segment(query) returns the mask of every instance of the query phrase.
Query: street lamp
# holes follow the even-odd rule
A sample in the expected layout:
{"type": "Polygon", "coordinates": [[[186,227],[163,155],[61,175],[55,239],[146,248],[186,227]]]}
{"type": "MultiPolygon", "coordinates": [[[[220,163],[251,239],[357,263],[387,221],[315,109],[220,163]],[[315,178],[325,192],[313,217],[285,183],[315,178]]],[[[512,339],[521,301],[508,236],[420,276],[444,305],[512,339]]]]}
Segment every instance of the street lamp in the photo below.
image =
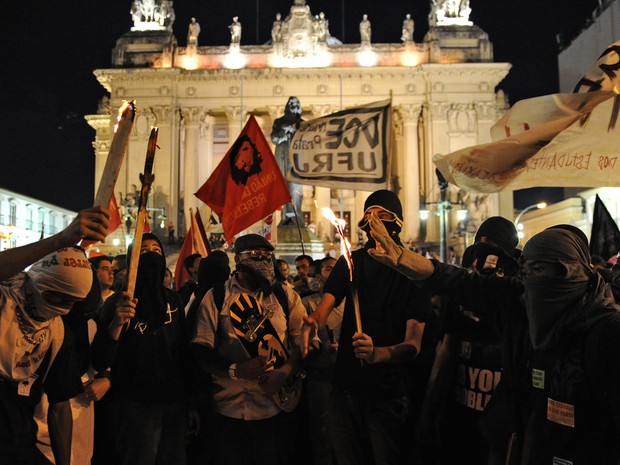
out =
{"type": "Polygon", "coordinates": [[[519,222],[525,213],[534,209],[541,209],[546,208],[547,205],[546,202],[541,202],[536,204],[528,206],[519,213],[516,218],[514,222],[515,227],[517,228],[519,240],[523,239],[524,235],[523,230],[523,225],[519,222]]]}
{"type": "Polygon", "coordinates": [[[420,207],[419,214],[421,220],[427,220],[430,213],[426,206],[432,205],[436,206],[440,221],[440,261],[445,262],[447,258],[447,252],[448,248],[447,244],[448,232],[448,215],[453,205],[458,205],[457,218],[461,221],[465,220],[468,212],[462,201],[454,203],[447,200],[447,192],[449,183],[444,177],[438,169],[436,169],[436,174],[440,191],[440,202],[423,202],[420,207]]]}

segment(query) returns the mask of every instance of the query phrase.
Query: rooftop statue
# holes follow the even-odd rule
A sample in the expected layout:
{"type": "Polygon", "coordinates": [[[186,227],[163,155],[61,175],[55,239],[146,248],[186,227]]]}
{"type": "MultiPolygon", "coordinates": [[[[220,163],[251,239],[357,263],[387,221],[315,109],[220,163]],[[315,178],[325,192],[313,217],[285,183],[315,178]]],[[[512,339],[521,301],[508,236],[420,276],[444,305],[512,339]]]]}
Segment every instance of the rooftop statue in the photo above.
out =
{"type": "Polygon", "coordinates": [[[410,14],[406,14],[406,18],[403,22],[401,40],[404,42],[413,42],[414,26],[414,20],[412,19],[410,14]]]}
{"type": "Polygon", "coordinates": [[[359,25],[360,36],[362,44],[369,43],[371,42],[371,24],[368,18],[368,14],[363,14],[363,18],[359,25]]]}
{"type": "Polygon", "coordinates": [[[198,37],[200,33],[201,29],[199,24],[196,20],[196,18],[192,17],[188,29],[187,46],[198,46],[198,37]]]}
{"type": "Polygon", "coordinates": [[[238,16],[234,16],[236,17],[233,17],[233,23],[229,26],[231,37],[231,44],[240,44],[241,35],[242,29],[241,23],[238,20],[238,16]]]}
{"type": "Polygon", "coordinates": [[[329,23],[325,16],[324,12],[320,12],[319,15],[317,27],[317,42],[326,42],[327,38],[329,35],[329,23]]]}
{"type": "Polygon", "coordinates": [[[271,35],[272,39],[272,43],[274,44],[282,42],[282,27],[281,14],[278,12],[276,15],[276,19],[273,23],[271,35]]]}
{"type": "Polygon", "coordinates": [[[165,0],[134,0],[130,12],[134,25],[131,29],[133,31],[142,31],[165,30],[172,31],[172,26],[175,19],[175,15],[172,6],[173,1],[165,0]]]}
{"type": "Polygon", "coordinates": [[[471,12],[470,0],[432,0],[431,5],[431,11],[429,17],[429,22],[431,26],[436,26],[459,25],[466,26],[474,24],[468,19],[471,12]]]}

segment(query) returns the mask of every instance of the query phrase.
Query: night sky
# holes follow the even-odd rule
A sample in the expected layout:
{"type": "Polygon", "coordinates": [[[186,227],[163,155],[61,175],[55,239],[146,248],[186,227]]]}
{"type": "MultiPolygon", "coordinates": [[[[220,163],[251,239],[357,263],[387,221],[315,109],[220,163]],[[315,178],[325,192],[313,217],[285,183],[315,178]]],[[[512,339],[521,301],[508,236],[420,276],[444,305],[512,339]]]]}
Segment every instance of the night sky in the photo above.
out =
{"type": "MultiPolygon", "coordinates": [[[[106,93],[92,74],[93,69],[110,67],[111,53],[117,39],[133,25],[130,15],[131,0],[48,1],[22,0],[0,0],[0,34],[3,62],[0,78],[0,149],[2,164],[0,171],[0,186],[75,211],[92,204],[94,184],[94,132],[84,120],[84,115],[95,113],[99,99],[106,93]]],[[[495,61],[513,63],[509,76],[500,85],[513,103],[521,99],[558,92],[556,34],[562,33],[566,40],[576,35],[597,5],[597,0],[471,0],[471,20],[488,33],[494,48],[495,61]]],[[[270,39],[271,26],[277,11],[287,15],[293,0],[239,0],[233,3],[211,0],[176,0],[174,31],[180,46],[185,45],[188,24],[193,15],[202,26],[198,45],[225,45],[229,43],[228,26],[236,14],[243,26],[242,45],[263,43],[270,39]]],[[[427,17],[431,0],[307,0],[313,14],[324,11],[330,22],[330,34],[348,43],[359,43],[358,25],[364,12],[370,16],[373,43],[399,43],[404,14],[411,13],[416,25],[414,40],[421,43],[428,28],[427,17]]],[[[562,199],[561,190],[551,189],[516,195],[515,208],[521,209],[541,198],[553,203],[562,199]]],[[[593,51],[592,63],[601,51],[593,51]]]]}

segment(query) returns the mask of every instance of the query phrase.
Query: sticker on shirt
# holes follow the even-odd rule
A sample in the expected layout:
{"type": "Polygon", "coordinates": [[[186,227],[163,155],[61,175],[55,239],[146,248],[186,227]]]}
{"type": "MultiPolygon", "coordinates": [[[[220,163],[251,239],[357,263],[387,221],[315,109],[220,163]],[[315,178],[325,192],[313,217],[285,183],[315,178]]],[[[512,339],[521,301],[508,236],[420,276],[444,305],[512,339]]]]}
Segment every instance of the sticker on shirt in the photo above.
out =
{"type": "Polygon", "coordinates": [[[532,372],[532,384],[534,388],[543,389],[544,389],[545,385],[545,370],[533,369],[532,372]]]}
{"type": "Polygon", "coordinates": [[[571,461],[556,457],[553,457],[553,460],[552,465],[573,465],[573,462],[571,461]]]}
{"type": "Polygon", "coordinates": [[[29,397],[31,389],[34,383],[38,377],[39,375],[35,373],[34,373],[27,379],[23,381],[18,384],[18,395],[21,396],[29,397]]]}
{"type": "Polygon", "coordinates": [[[574,405],[564,403],[548,398],[547,411],[547,418],[548,420],[558,424],[574,428],[575,424],[574,405]]]}

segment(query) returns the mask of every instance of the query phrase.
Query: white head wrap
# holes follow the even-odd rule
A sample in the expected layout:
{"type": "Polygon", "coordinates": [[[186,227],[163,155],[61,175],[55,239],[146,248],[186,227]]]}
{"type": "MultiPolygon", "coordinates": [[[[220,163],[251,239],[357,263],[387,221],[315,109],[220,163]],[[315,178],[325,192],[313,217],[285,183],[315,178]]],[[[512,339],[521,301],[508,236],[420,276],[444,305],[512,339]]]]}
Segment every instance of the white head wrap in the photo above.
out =
{"type": "Polygon", "coordinates": [[[58,250],[44,257],[34,264],[27,272],[33,284],[33,295],[36,307],[36,313],[41,317],[47,320],[57,316],[67,314],[70,309],[56,303],[47,301],[43,296],[44,291],[52,291],[61,293],[74,298],[76,300],[81,300],[86,297],[92,286],[92,274],[88,260],[83,250],[76,247],[71,247],[58,250]]]}

